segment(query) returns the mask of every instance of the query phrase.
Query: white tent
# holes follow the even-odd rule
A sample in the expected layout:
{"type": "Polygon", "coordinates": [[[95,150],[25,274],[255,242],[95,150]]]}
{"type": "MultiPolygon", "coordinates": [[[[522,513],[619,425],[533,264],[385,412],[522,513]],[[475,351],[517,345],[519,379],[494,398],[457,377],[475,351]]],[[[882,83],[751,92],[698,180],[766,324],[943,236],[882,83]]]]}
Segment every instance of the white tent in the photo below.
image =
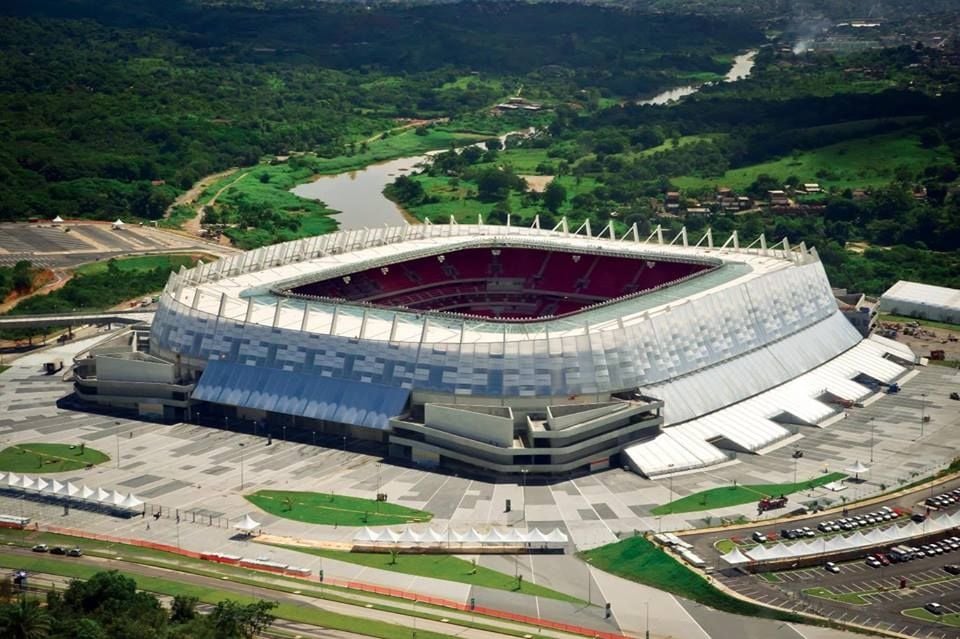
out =
{"type": "Polygon", "coordinates": [[[50,482],[42,478],[37,478],[36,483],[35,489],[40,492],[50,492],[47,490],[50,486],[50,482]]]}
{"type": "Polygon", "coordinates": [[[35,481],[32,477],[24,476],[22,478],[21,487],[25,489],[33,489],[35,485],[35,481]]]}
{"type": "Polygon", "coordinates": [[[115,490],[112,493],[110,500],[114,506],[121,507],[126,497],[126,496],[119,491],[115,490]]]}
{"type": "Polygon", "coordinates": [[[20,487],[22,484],[22,480],[20,476],[15,474],[15,473],[10,472],[7,477],[8,486],[13,487],[20,487]]]}
{"type": "Polygon", "coordinates": [[[476,529],[471,528],[469,531],[460,536],[459,542],[468,543],[483,543],[485,540],[485,536],[480,534],[476,529]]]}
{"type": "Polygon", "coordinates": [[[127,495],[126,497],[120,505],[122,507],[129,510],[138,510],[142,506],[144,502],[131,493],[132,494],[127,495]]]}
{"type": "Polygon", "coordinates": [[[123,221],[118,218],[112,225],[112,228],[116,230],[122,229],[125,225],[123,221]]]}
{"type": "Polygon", "coordinates": [[[81,499],[88,500],[95,499],[96,490],[95,491],[84,484],[80,491],[80,495],[81,499]]]}
{"type": "Polygon", "coordinates": [[[870,470],[867,466],[863,465],[858,459],[855,464],[848,468],[844,469],[846,473],[851,473],[855,475],[855,479],[859,479],[859,474],[866,472],[870,470]]]}
{"type": "Polygon", "coordinates": [[[411,528],[405,528],[400,534],[397,539],[398,542],[403,543],[421,543],[423,540],[423,535],[416,532],[411,528]]]}
{"type": "Polygon", "coordinates": [[[524,543],[526,540],[526,533],[513,528],[509,529],[505,535],[505,541],[508,543],[524,543]]]}
{"type": "Polygon", "coordinates": [[[362,543],[375,542],[379,541],[380,537],[379,533],[367,527],[365,527],[353,535],[353,541],[362,543]]]}
{"type": "Polygon", "coordinates": [[[551,543],[566,543],[569,541],[569,537],[563,532],[559,529],[555,529],[547,534],[547,541],[551,543]]]}
{"type": "Polygon", "coordinates": [[[487,538],[490,543],[495,543],[504,544],[510,542],[510,537],[509,533],[505,533],[500,531],[496,529],[491,529],[489,534],[487,538]]]}
{"type": "Polygon", "coordinates": [[[0,482],[4,481],[6,477],[6,473],[2,472],[0,472],[0,482]]]}
{"type": "Polygon", "coordinates": [[[431,528],[426,531],[426,535],[431,543],[436,543],[441,544],[449,541],[448,533],[444,532],[435,530],[431,528]]]}
{"type": "Polygon", "coordinates": [[[102,488],[98,488],[95,496],[95,500],[100,503],[112,503],[112,496],[110,492],[105,490],[102,488]]]}
{"type": "Polygon", "coordinates": [[[381,530],[380,541],[383,542],[395,543],[399,540],[400,534],[390,529],[381,530]]]}
{"type": "Polygon", "coordinates": [[[544,533],[538,529],[534,528],[528,532],[526,537],[527,543],[544,543],[550,540],[548,538],[544,533]]]}
{"type": "Polygon", "coordinates": [[[51,493],[57,495],[64,495],[66,491],[66,485],[54,479],[51,483],[51,493]]]}
{"type": "Polygon", "coordinates": [[[737,565],[750,562],[752,560],[741,552],[738,547],[734,547],[734,549],[720,557],[722,560],[731,565],[737,565]]]}
{"type": "Polygon", "coordinates": [[[64,221],[62,217],[58,215],[52,220],[53,225],[54,224],[62,224],[64,221]]]}
{"type": "Polygon", "coordinates": [[[239,530],[245,532],[249,532],[255,529],[260,527],[261,524],[253,519],[248,513],[244,518],[234,525],[234,529],[239,530]]]}
{"type": "Polygon", "coordinates": [[[66,486],[66,495],[70,497],[76,496],[80,491],[81,489],[71,482],[68,482],[66,486]]]}

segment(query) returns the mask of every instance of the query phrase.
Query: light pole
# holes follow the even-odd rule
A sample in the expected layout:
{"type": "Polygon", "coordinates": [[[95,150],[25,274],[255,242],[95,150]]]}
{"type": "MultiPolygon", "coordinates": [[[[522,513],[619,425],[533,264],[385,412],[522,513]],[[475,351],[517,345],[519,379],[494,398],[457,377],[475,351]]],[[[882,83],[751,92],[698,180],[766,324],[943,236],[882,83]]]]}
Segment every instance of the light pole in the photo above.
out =
{"type": "Polygon", "coordinates": [[[648,600],[645,604],[645,639],[649,639],[650,635],[649,624],[649,603],[648,600]]]}
{"type": "Polygon", "coordinates": [[[522,479],[522,493],[521,491],[522,502],[521,521],[526,522],[525,516],[526,498],[525,494],[526,480],[528,469],[522,467],[521,471],[522,479]]]}
{"type": "Polygon", "coordinates": [[[377,485],[376,504],[377,512],[379,513],[380,498],[381,488],[381,465],[382,465],[379,461],[376,465],[377,471],[377,485]]]}
{"type": "MultiPolygon", "coordinates": [[[[672,486],[673,478],[672,471],[670,471],[669,480],[669,504],[668,513],[672,515],[673,490],[672,486]]],[[[674,464],[669,464],[667,469],[672,469],[674,466],[674,464]]]]}
{"type": "Polygon", "coordinates": [[[240,449],[240,469],[241,487],[241,491],[243,491],[245,486],[244,477],[244,443],[240,441],[239,445],[240,449]]]}

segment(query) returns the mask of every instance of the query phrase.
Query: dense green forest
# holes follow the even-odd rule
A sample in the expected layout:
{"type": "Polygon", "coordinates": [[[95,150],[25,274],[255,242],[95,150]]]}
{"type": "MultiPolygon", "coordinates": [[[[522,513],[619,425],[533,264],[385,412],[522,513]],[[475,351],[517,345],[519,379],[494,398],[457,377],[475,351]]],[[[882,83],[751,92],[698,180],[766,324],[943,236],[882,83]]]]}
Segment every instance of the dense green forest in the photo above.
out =
{"type": "Polygon", "coordinates": [[[525,97],[550,101],[631,97],[681,82],[685,75],[723,72],[728,54],[761,39],[760,32],[738,19],[645,15],[628,11],[559,4],[544,7],[515,3],[367,7],[345,4],[266,10],[185,2],[43,0],[0,8],[0,220],[61,215],[110,219],[124,214],[156,220],[177,195],[204,175],[230,167],[255,164],[262,156],[312,150],[322,157],[337,157],[371,136],[395,126],[397,118],[457,117],[471,115],[522,88],[525,97]]]}
{"type": "Polygon", "coordinates": [[[251,639],[270,626],[274,619],[271,611],[277,604],[262,601],[248,604],[227,600],[217,603],[207,615],[197,611],[198,597],[184,595],[175,595],[168,610],[154,594],[138,591],[134,580],[115,571],[95,573],[88,581],[74,580],[61,593],[55,590],[47,593],[45,605],[35,598],[26,596],[11,597],[13,588],[9,577],[5,577],[0,586],[4,592],[0,604],[0,636],[23,639],[104,639],[109,636],[142,639],[251,639]]]}
{"type": "Polygon", "coordinates": [[[420,218],[475,220],[478,212],[491,220],[529,222],[537,215],[548,225],[564,214],[576,222],[588,219],[602,225],[611,220],[622,231],[635,222],[644,236],[658,224],[675,233],[684,224],[692,233],[710,226],[719,234],[737,230],[745,236],[785,237],[819,247],[833,284],[878,293],[901,277],[960,287],[960,200],[957,196],[960,152],[960,55],[919,46],[867,51],[848,55],[794,56],[763,48],[753,75],[745,81],[712,85],[677,105],[654,106],[625,103],[584,113],[560,105],[550,126],[533,139],[518,140],[503,151],[440,154],[420,175],[398,178],[386,193],[420,218]],[[805,183],[820,183],[823,193],[796,196],[796,208],[770,212],[765,205],[768,190],[796,188],[805,183]],[[726,187],[759,203],[754,209],[735,215],[715,210],[716,190],[726,187]],[[666,192],[675,190],[691,208],[714,207],[706,216],[664,211],[666,192]],[[524,175],[555,176],[546,193],[528,190],[524,175]],[[845,250],[849,242],[860,246],[857,252],[845,250]]]}

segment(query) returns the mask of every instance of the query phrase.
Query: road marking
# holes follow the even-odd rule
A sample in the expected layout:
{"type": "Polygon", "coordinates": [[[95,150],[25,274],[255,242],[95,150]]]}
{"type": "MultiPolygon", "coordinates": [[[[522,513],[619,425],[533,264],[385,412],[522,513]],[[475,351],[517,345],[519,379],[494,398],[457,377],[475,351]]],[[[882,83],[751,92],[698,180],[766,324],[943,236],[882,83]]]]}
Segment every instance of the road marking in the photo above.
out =
{"type": "Polygon", "coordinates": [[[682,606],[675,596],[671,595],[670,594],[670,598],[674,600],[675,604],[682,610],[693,623],[703,634],[707,639],[713,639],[713,637],[707,632],[684,606],[682,606]]]}

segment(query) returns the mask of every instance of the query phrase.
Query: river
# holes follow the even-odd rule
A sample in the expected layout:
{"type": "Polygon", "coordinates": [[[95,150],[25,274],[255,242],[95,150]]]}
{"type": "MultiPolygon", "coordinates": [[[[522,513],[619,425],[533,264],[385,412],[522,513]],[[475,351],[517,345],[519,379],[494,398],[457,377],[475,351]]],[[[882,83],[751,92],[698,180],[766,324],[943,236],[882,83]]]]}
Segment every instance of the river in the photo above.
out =
{"type": "MultiPolygon", "coordinates": [[[[312,181],[295,187],[290,191],[300,197],[322,201],[330,208],[342,212],[335,216],[341,230],[347,230],[386,225],[395,225],[406,221],[404,214],[398,206],[383,195],[384,188],[399,176],[410,172],[428,159],[431,153],[417,156],[406,157],[368,166],[363,169],[327,176],[321,176],[312,181]]],[[[725,77],[725,81],[732,82],[748,77],[753,69],[756,51],[749,51],[735,57],[732,65],[725,77]]],[[[669,103],[699,91],[703,84],[672,88],[638,104],[660,105],[669,103]]]]}

